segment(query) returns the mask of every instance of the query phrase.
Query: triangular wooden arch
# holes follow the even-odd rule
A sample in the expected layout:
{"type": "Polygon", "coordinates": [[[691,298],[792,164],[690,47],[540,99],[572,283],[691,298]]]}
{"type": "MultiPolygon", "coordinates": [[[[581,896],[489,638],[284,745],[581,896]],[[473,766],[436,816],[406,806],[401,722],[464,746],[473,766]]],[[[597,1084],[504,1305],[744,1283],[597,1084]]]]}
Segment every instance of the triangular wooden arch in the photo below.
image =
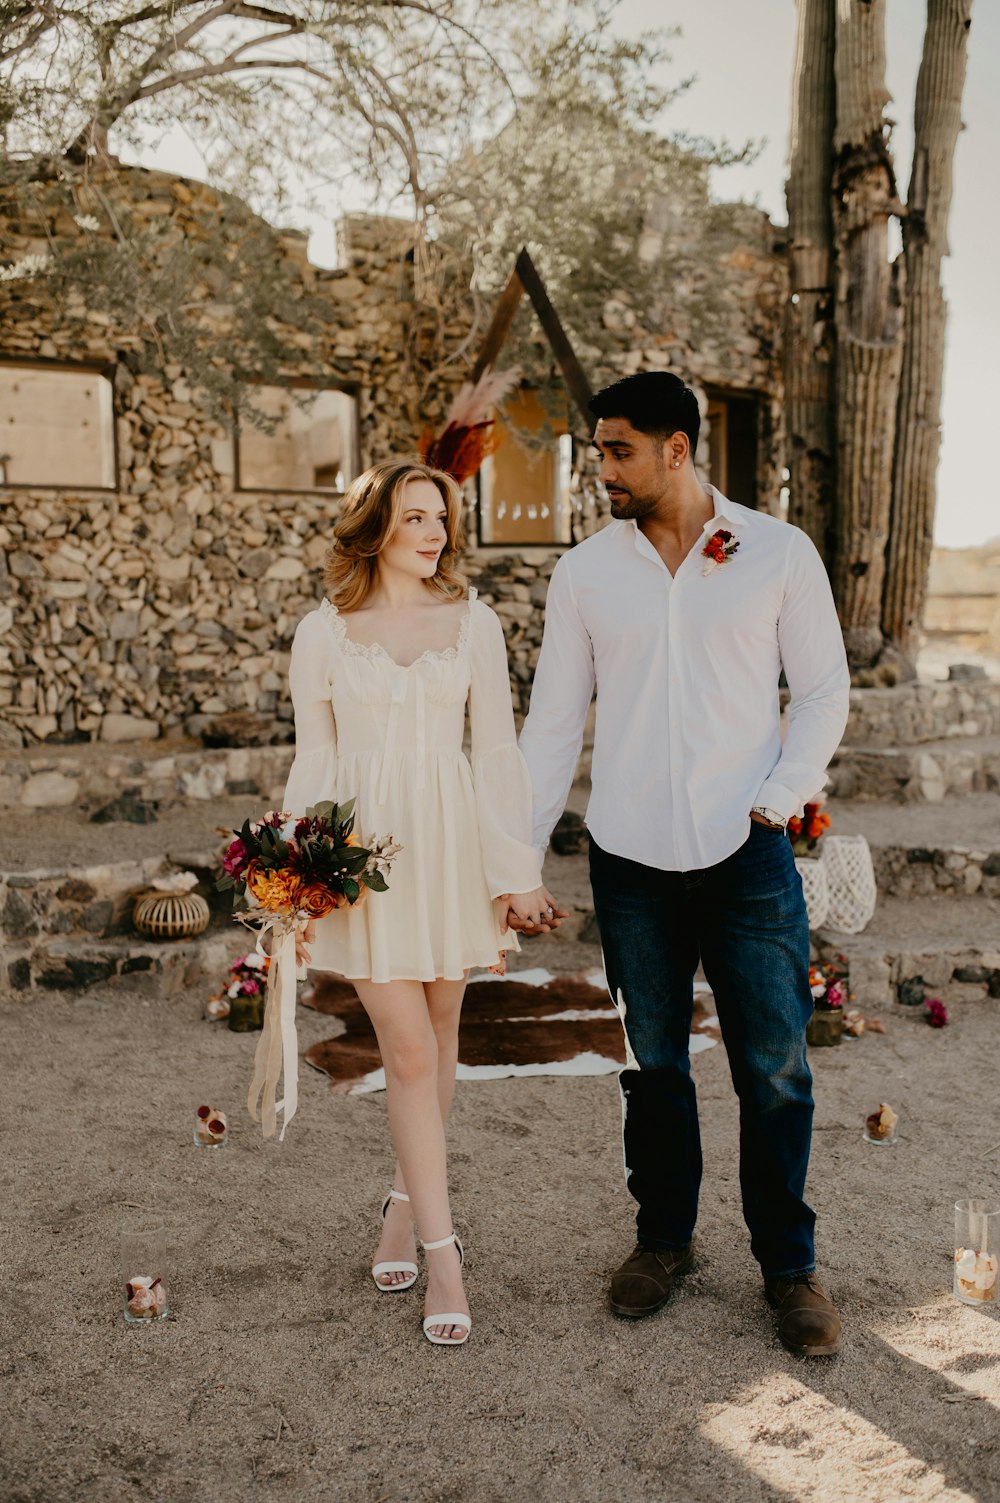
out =
{"type": "Polygon", "coordinates": [[[505,288],[498,299],[470,379],[474,386],[488,368],[493,367],[507,337],[522,296],[526,291],[533,306],[559,365],[562,375],[580,413],[588,436],[595,421],[587,407],[593,392],[526,247],[522,247],[505,288]]]}

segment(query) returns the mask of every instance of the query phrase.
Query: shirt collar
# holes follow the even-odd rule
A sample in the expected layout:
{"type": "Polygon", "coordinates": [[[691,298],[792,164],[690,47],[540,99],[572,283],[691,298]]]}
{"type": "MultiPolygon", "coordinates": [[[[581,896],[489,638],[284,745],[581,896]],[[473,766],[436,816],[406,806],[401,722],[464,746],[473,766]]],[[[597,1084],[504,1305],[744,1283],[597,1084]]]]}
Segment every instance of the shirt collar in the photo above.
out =
{"type": "MultiPolygon", "coordinates": [[[[715,506],[714,514],[704,525],[702,534],[709,538],[722,528],[734,530],[744,524],[736,505],[715,487],[709,484],[706,488],[715,506]]],[[[645,536],[639,531],[636,519],[625,519],[625,526],[635,542],[645,536]]]]}
{"type": "Polygon", "coordinates": [[[707,489],[715,504],[715,513],[711,519],[705,523],[703,531],[706,535],[711,536],[722,527],[733,529],[741,527],[742,520],[735,504],[724,495],[714,486],[708,484],[707,489]]]}

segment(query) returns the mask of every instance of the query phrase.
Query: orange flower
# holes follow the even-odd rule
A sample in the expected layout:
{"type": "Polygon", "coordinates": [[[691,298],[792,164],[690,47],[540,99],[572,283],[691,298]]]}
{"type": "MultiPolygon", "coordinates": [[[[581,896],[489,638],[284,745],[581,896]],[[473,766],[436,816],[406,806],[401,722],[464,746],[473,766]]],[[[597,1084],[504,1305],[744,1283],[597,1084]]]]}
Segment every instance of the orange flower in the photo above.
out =
{"type": "Polygon", "coordinates": [[[258,858],[253,858],[244,872],[244,878],[247,887],[254,897],[260,900],[266,888],[268,873],[262,868],[258,858]]]}
{"type": "Polygon", "coordinates": [[[338,895],[333,894],[323,884],[315,883],[302,888],[298,900],[299,909],[311,919],[316,919],[326,916],[345,901],[338,895]]]}
{"type": "Polygon", "coordinates": [[[273,913],[296,908],[302,887],[301,879],[293,872],[286,868],[278,871],[269,871],[259,868],[252,873],[252,885],[248,879],[248,885],[253,895],[262,906],[273,913]]]}

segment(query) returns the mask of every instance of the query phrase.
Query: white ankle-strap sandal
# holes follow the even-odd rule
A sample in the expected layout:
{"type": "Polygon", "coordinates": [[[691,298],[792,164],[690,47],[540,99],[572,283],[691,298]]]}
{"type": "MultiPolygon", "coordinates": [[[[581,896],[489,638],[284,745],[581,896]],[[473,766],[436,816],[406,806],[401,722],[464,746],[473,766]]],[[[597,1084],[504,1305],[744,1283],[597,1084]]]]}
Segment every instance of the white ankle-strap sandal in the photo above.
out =
{"type": "MultiPolygon", "coordinates": [[[[452,1346],[462,1345],[467,1341],[472,1329],[472,1321],[470,1316],[462,1312],[448,1312],[440,1314],[432,1314],[423,1319],[423,1330],[427,1340],[433,1344],[452,1346]],[[450,1338],[431,1334],[431,1328],[442,1325],[461,1326],[464,1332],[461,1336],[450,1338]]],[[[430,1243],[422,1242],[421,1244],[425,1251],[434,1251],[453,1243],[457,1247],[460,1258],[460,1266],[464,1266],[464,1248],[458,1236],[453,1232],[448,1237],[430,1243]]]]}
{"type": "MultiPolygon", "coordinates": [[[[373,1280],[380,1292],[402,1292],[412,1287],[418,1276],[419,1270],[416,1264],[408,1261],[383,1261],[374,1265],[371,1270],[373,1280]],[[388,1283],[381,1283],[379,1276],[391,1273],[407,1273],[407,1280],[388,1283]]],[[[391,1200],[409,1203],[409,1195],[392,1189],[386,1196],[382,1204],[381,1213],[384,1220],[391,1200]]]]}

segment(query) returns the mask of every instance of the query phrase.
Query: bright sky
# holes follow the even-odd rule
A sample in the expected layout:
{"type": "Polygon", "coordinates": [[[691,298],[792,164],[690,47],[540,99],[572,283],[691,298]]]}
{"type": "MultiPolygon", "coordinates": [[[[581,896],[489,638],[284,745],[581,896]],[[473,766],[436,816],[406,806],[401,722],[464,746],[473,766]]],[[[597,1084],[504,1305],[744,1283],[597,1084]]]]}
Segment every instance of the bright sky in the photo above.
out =
{"type": "MultiPolygon", "coordinates": [[[[1000,142],[996,103],[1000,95],[1000,7],[995,0],[975,0],[964,108],[967,128],[958,144],[950,235],[953,254],[945,263],[945,286],[950,305],[943,414],[944,429],[935,538],[940,545],[961,548],[1000,536],[1000,509],[994,496],[986,436],[996,422],[996,351],[1000,345],[1000,279],[995,274],[992,251],[1000,235],[1000,198],[987,186],[994,178],[1000,142]]],[[[697,81],[668,114],[668,126],[741,144],[748,137],[766,143],[754,164],[716,171],[712,187],[717,197],[756,200],[778,222],[786,222],[784,191],[795,28],[794,0],[622,0],[619,16],[623,34],[675,23],[682,29],[664,76],[671,83],[694,73],[697,81]]],[[[897,173],[905,197],[912,143],[912,105],[922,40],[926,0],[888,0],[888,83],[892,95],[897,173]]],[[[184,137],[176,133],[142,158],[149,165],[203,177],[205,168],[184,137]]],[[[302,225],[313,230],[309,253],[319,264],[333,264],[333,205],[330,217],[302,216],[302,225]]]]}

